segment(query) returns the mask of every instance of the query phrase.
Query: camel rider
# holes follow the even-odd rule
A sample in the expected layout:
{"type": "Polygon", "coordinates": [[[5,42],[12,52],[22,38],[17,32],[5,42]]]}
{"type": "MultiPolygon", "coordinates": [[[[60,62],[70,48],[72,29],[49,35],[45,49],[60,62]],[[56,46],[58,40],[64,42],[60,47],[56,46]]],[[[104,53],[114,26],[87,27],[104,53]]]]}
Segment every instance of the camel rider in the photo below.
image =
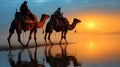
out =
{"type": "Polygon", "coordinates": [[[54,12],[54,16],[59,19],[66,25],[68,22],[68,21],[64,16],[63,18],[63,13],[61,12],[61,8],[59,6],[58,9],[54,12]]]}
{"type": "Polygon", "coordinates": [[[34,17],[30,10],[29,9],[27,5],[27,1],[24,1],[20,7],[20,10],[22,14],[25,18],[30,17],[30,19],[34,21],[34,17]]]}
{"type": "Polygon", "coordinates": [[[54,13],[54,14],[57,18],[62,17],[63,13],[61,12],[61,8],[59,7],[54,13]]]}

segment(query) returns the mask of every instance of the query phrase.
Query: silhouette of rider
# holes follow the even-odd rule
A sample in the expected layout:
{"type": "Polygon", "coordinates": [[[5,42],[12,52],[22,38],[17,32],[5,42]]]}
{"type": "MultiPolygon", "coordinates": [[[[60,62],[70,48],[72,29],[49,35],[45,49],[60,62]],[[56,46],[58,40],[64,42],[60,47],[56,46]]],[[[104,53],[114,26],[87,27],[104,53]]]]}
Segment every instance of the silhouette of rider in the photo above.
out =
{"type": "Polygon", "coordinates": [[[35,20],[34,19],[33,15],[27,5],[27,1],[24,1],[20,7],[20,10],[22,14],[25,18],[30,17],[31,20],[35,20]]]}
{"type": "Polygon", "coordinates": [[[63,12],[61,12],[61,8],[59,6],[55,12],[54,11],[54,16],[59,19],[66,25],[68,22],[68,20],[64,17],[63,16],[63,12]]]}
{"type": "Polygon", "coordinates": [[[54,13],[54,15],[58,18],[62,17],[63,15],[62,11],[61,13],[61,8],[59,6],[58,8],[54,13]]]}

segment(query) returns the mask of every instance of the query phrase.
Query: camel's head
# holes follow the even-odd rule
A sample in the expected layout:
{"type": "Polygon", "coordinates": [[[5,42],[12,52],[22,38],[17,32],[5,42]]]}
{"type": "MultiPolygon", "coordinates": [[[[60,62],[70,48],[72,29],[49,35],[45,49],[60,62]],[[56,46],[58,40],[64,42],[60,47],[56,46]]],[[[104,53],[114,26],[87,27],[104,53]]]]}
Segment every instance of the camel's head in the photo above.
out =
{"type": "Polygon", "coordinates": [[[42,14],[42,17],[46,19],[50,18],[50,16],[46,14],[42,14]]]}
{"type": "Polygon", "coordinates": [[[50,18],[50,16],[46,14],[42,14],[41,17],[40,23],[42,20],[48,20],[46,19],[50,18]]]}
{"type": "Polygon", "coordinates": [[[74,22],[77,23],[81,23],[81,20],[80,20],[76,18],[74,18],[74,22]]]}

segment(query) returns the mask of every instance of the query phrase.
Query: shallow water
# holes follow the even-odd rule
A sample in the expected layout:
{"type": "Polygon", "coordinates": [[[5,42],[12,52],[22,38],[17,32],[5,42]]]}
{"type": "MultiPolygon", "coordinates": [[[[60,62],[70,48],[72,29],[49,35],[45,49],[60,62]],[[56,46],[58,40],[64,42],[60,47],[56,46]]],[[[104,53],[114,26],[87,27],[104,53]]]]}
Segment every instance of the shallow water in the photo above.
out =
{"type": "MultiPolygon", "coordinates": [[[[17,61],[18,62],[20,58],[22,60],[20,61],[26,62],[26,64],[31,62],[31,59],[37,62],[37,64],[44,64],[45,66],[46,67],[51,67],[50,64],[50,62],[47,62],[47,57],[45,51],[47,48],[47,55],[49,55],[49,50],[51,53],[52,59],[53,57],[57,57],[57,58],[62,56],[62,48],[64,52],[65,46],[66,48],[66,54],[67,56],[71,56],[75,58],[78,62],[78,64],[82,64],[82,66],[77,66],[80,67],[120,67],[120,41],[120,36],[118,35],[95,35],[85,36],[76,35],[76,37],[73,36],[69,37],[70,36],[68,33],[68,41],[70,42],[72,42],[67,45],[65,44],[60,45],[62,46],[57,45],[51,46],[46,46],[48,47],[43,46],[35,48],[23,49],[12,50],[4,51],[0,51],[0,67],[13,67],[9,64],[12,63],[13,63],[17,65],[17,61]]],[[[70,64],[69,64],[65,67],[74,67],[74,62],[71,62],[70,60],[70,64]]]]}

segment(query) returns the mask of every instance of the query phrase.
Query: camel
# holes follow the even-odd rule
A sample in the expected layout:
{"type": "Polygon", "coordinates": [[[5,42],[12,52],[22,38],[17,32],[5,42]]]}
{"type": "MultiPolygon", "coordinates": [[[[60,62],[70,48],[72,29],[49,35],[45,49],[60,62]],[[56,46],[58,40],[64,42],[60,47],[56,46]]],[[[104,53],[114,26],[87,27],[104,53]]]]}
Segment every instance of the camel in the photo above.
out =
{"type": "Polygon", "coordinates": [[[64,24],[62,21],[56,18],[54,15],[51,15],[51,17],[48,23],[47,22],[46,29],[45,29],[45,36],[44,36],[44,39],[47,46],[47,40],[46,40],[47,34],[48,34],[48,39],[50,43],[53,45],[53,44],[50,38],[51,37],[51,33],[53,32],[54,29],[56,32],[61,32],[61,40],[59,41],[59,44],[61,44],[61,42],[64,37],[65,42],[68,43],[66,39],[66,34],[67,34],[68,30],[73,30],[76,26],[77,23],[80,23],[82,21],[76,18],[75,17],[72,24],[69,24],[69,21],[65,17],[64,20],[66,20],[67,24],[64,24]],[[49,34],[48,33],[49,33],[49,34]]]}
{"type": "Polygon", "coordinates": [[[44,51],[45,55],[46,61],[51,67],[68,67],[69,66],[71,61],[73,62],[74,67],[78,67],[79,66],[80,67],[82,64],[79,62],[78,61],[76,57],[71,55],[68,55],[67,50],[67,45],[68,47],[67,43],[63,49],[63,46],[61,45],[59,45],[61,52],[62,53],[57,54],[54,56],[53,57],[54,54],[52,52],[52,47],[55,45],[51,45],[49,49],[47,51],[47,46],[45,46],[45,53],[44,51]]]}
{"type": "Polygon", "coordinates": [[[44,26],[45,22],[50,16],[46,14],[42,14],[41,17],[40,21],[39,22],[37,16],[33,14],[34,16],[34,21],[33,21],[28,17],[27,19],[24,17],[23,16],[21,13],[21,12],[16,11],[14,20],[12,21],[9,31],[9,35],[7,41],[8,39],[9,47],[12,48],[10,40],[14,32],[15,29],[18,37],[18,42],[24,47],[27,47],[29,43],[29,42],[31,39],[32,34],[34,31],[34,38],[36,46],[37,46],[36,38],[37,28],[42,28],[44,26]],[[25,31],[30,31],[29,37],[27,42],[26,46],[21,42],[21,35],[22,31],[27,32],[25,31]]]}

